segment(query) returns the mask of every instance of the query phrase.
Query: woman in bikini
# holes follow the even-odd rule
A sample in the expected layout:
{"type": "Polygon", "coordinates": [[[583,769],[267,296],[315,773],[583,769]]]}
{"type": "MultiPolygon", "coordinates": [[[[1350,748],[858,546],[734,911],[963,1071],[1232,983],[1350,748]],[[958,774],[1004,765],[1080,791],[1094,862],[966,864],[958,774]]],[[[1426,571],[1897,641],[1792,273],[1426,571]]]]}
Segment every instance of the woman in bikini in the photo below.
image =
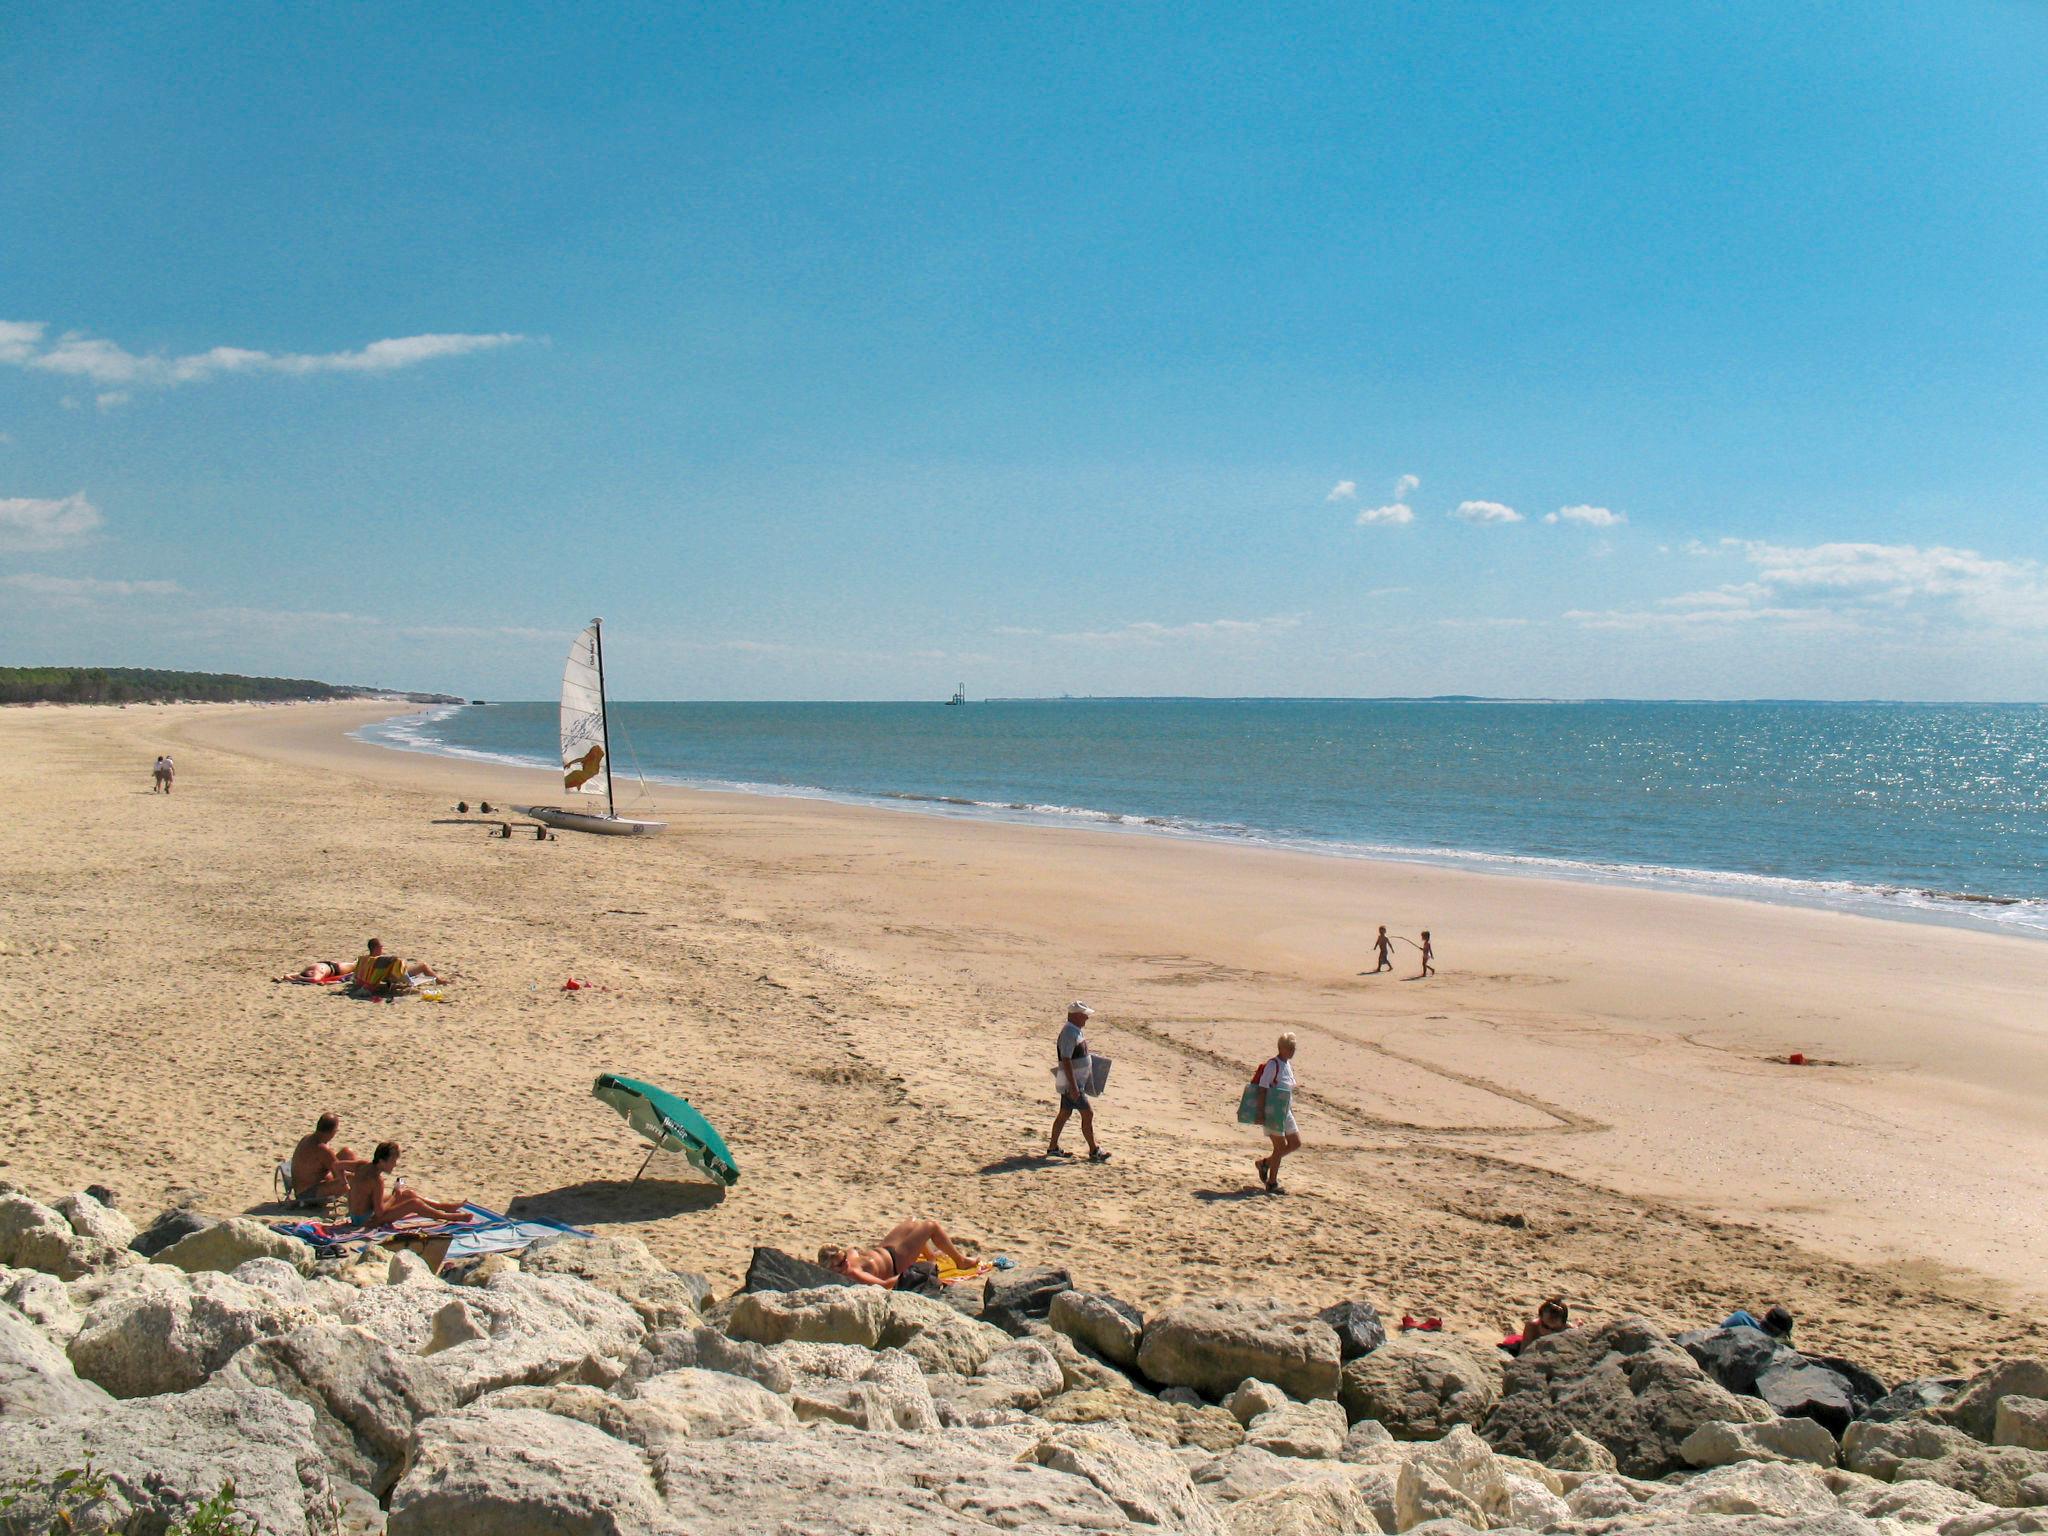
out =
{"type": "Polygon", "coordinates": [[[325,983],[347,973],[348,967],[337,961],[315,961],[296,973],[273,978],[274,982],[325,983]]]}
{"type": "Polygon", "coordinates": [[[892,1228],[875,1248],[847,1248],[831,1245],[819,1248],[818,1264],[859,1283],[894,1288],[911,1265],[925,1259],[942,1257],[961,1269],[973,1269],[975,1264],[958,1251],[941,1225],[932,1220],[906,1219],[892,1228]]]}
{"type": "Polygon", "coordinates": [[[349,1195],[349,1214],[353,1226],[385,1225],[412,1215],[440,1222],[476,1220],[459,1202],[449,1204],[432,1201],[407,1188],[386,1189],[385,1176],[393,1171],[401,1151],[398,1144],[386,1141],[377,1145],[371,1163],[357,1165],[352,1177],[349,1195]]]}

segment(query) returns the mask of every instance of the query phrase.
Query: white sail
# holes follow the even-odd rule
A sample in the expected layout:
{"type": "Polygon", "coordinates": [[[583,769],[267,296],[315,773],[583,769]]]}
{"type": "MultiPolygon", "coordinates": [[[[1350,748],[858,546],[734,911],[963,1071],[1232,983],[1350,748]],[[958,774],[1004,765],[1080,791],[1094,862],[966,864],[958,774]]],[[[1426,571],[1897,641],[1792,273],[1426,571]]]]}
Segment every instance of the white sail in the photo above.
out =
{"type": "Polygon", "coordinates": [[[598,661],[598,625],[595,620],[577,636],[568,653],[562,684],[560,703],[560,746],[566,791],[606,796],[609,788],[609,765],[605,757],[602,685],[598,661]]]}

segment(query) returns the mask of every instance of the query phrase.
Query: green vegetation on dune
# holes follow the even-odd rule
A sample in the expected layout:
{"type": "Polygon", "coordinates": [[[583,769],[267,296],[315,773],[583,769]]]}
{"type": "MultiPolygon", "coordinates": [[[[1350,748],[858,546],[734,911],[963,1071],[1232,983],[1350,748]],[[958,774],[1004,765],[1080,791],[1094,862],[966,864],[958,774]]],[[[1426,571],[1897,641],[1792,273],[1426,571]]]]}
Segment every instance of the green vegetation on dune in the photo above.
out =
{"type": "Polygon", "coordinates": [[[35,703],[109,703],[195,701],[265,701],[345,699],[389,692],[413,700],[442,701],[446,696],[414,694],[298,679],[136,668],[67,667],[14,668],[0,666],[0,704],[35,703]]]}

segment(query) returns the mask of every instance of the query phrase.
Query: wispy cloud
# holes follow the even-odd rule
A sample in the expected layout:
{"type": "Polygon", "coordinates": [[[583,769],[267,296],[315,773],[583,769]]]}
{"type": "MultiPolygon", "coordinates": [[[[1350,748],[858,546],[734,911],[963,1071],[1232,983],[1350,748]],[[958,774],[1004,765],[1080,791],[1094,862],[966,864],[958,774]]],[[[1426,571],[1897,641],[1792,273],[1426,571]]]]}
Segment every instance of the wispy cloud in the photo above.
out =
{"type": "Polygon", "coordinates": [[[1334,485],[1326,497],[1326,501],[1331,503],[1355,499],[1357,492],[1356,482],[1350,480],[1341,480],[1334,485]]]}
{"type": "Polygon", "coordinates": [[[1113,630],[1058,634],[1051,637],[1062,642],[1095,645],[1126,645],[1155,646],[1175,642],[1233,640],[1243,641],[1263,639],[1298,628],[1303,620],[1303,615],[1278,615],[1259,619],[1221,619],[1168,625],[1147,621],[1136,621],[1113,630]]]}
{"type": "Polygon", "coordinates": [[[81,491],[59,499],[0,498],[0,550],[41,552],[60,549],[85,541],[103,524],[102,515],[81,491]]]}
{"type": "Polygon", "coordinates": [[[1460,503],[1450,514],[1454,518],[1469,523],[1479,525],[1500,525],[1524,522],[1522,515],[1509,506],[1498,502],[1479,500],[1469,500],[1460,503]]]}
{"type": "Polygon", "coordinates": [[[0,586],[55,598],[81,598],[174,595],[184,590],[175,582],[167,580],[119,580],[65,577],[36,573],[17,573],[0,578],[0,586]]]}
{"type": "Polygon", "coordinates": [[[1413,508],[1404,503],[1394,503],[1387,505],[1361,510],[1355,519],[1357,526],[1397,526],[1412,523],[1414,516],[1413,508]]]}
{"type": "Polygon", "coordinates": [[[1595,528],[1611,528],[1627,523],[1627,516],[1604,507],[1588,505],[1565,506],[1545,516],[1545,524],[1573,524],[1595,528]]]}
{"type": "Polygon", "coordinates": [[[1568,612],[1564,617],[1587,627],[1618,629],[1702,629],[1768,624],[1813,628],[1898,630],[1945,623],[1990,630],[2048,630],[2048,569],[2031,559],[2003,560],[1962,548],[1846,542],[1800,546],[1754,540],[1722,539],[1717,546],[1692,541],[1686,551],[1695,556],[1736,556],[1751,568],[1749,579],[1663,599],[1649,608],[1568,612]]]}
{"type": "Polygon", "coordinates": [[[324,353],[279,353],[225,345],[183,355],[132,352],[114,342],[72,330],[50,340],[45,322],[0,321],[0,363],[98,385],[97,402],[103,410],[124,403],[133,388],[169,388],[236,374],[307,375],[321,373],[385,374],[432,361],[516,344],[528,339],[517,333],[460,334],[436,333],[378,340],[356,349],[324,353]]]}
{"type": "Polygon", "coordinates": [[[1410,493],[1419,488],[1421,484],[1420,478],[1412,474],[1402,474],[1396,481],[1393,494],[1396,501],[1406,500],[1410,493]]]}

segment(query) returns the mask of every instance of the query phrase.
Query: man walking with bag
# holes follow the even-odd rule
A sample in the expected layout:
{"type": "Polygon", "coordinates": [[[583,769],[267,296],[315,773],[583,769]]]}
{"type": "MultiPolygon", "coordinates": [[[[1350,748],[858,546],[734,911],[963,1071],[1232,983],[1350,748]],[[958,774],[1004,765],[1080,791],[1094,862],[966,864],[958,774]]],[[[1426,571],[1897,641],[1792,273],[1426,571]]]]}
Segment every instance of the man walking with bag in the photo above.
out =
{"type": "Polygon", "coordinates": [[[1061,1100],[1044,1156],[1051,1159],[1071,1156],[1060,1147],[1060,1138],[1070,1116],[1078,1112],[1090,1162],[1105,1162],[1111,1155],[1098,1147],[1094,1133],[1092,1109],[1088,1097],[1094,1075],[1084,1029],[1094,1010],[1078,999],[1071,1004],[1057,1041],[1055,1076],[1061,1100]]]}

